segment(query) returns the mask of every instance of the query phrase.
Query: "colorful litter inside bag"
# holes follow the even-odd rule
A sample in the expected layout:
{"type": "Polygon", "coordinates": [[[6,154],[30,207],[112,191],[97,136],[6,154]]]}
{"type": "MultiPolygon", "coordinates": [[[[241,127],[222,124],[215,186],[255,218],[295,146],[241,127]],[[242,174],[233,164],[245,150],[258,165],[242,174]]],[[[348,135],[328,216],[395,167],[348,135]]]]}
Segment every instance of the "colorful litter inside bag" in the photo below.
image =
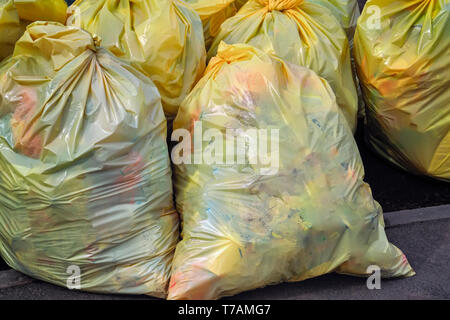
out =
{"type": "Polygon", "coordinates": [[[355,56],[367,108],[366,138],[371,147],[382,156],[398,166],[413,173],[426,175],[450,182],[450,32],[450,1],[378,1],[368,1],[360,19],[355,37],[355,56]]]}
{"type": "Polygon", "coordinates": [[[229,44],[244,43],[252,45],[266,52],[277,55],[288,62],[295,63],[313,70],[328,81],[337,96],[337,101],[352,129],[355,130],[357,117],[358,103],[357,93],[352,73],[348,40],[344,31],[337,20],[330,11],[323,6],[304,0],[249,0],[236,15],[230,18],[222,24],[219,33],[207,55],[209,59],[216,54],[219,43],[223,41],[229,44]]]}
{"type": "Polygon", "coordinates": [[[184,99],[204,72],[205,64],[205,48],[202,24],[200,19],[195,11],[183,1],[176,0],[78,0],[69,9],[68,25],[75,25],[87,30],[101,39],[101,45],[109,50],[118,57],[130,62],[141,71],[151,78],[161,93],[164,110],[169,119],[175,117],[179,106],[184,99]]]}
{"type": "Polygon", "coordinates": [[[170,274],[171,263],[178,237],[178,216],[173,207],[170,163],[166,141],[166,123],[158,91],[150,79],[104,49],[96,47],[90,34],[80,29],[51,22],[37,22],[30,25],[21,39],[17,42],[13,56],[0,64],[0,254],[11,267],[32,277],[56,284],[94,292],[155,295],[164,298],[170,274]]]}
{"type": "Polygon", "coordinates": [[[40,20],[49,21],[54,21],[62,23],[65,23],[67,6],[65,0],[0,0],[0,60],[1,60],[12,54],[16,42],[24,32],[27,25],[32,22],[40,20]]]}
{"type": "Polygon", "coordinates": [[[355,275],[369,275],[368,266],[379,265],[383,277],[409,276],[415,274],[401,251],[388,242],[384,229],[382,209],[372,197],[370,187],[363,182],[364,170],[351,130],[336,103],[335,97],[328,84],[311,70],[292,64],[287,64],[277,57],[268,55],[253,47],[240,44],[232,46],[221,43],[217,57],[212,58],[204,76],[184,102],[174,123],[174,134],[184,138],[172,151],[172,159],[178,162],[174,170],[174,181],[177,209],[183,220],[182,241],[177,245],[169,291],[168,299],[213,299],[284,281],[298,281],[335,271],[355,275]],[[192,134],[193,146],[189,144],[188,131],[192,134]]]}

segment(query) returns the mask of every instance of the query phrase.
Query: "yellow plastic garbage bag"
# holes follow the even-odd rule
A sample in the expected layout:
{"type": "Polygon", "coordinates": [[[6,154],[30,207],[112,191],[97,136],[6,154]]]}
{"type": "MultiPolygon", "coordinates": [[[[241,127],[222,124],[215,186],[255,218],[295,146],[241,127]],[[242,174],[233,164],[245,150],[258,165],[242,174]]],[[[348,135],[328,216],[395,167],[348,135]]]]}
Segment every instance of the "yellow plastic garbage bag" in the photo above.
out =
{"type": "Polygon", "coordinates": [[[168,299],[213,299],[284,281],[299,281],[334,271],[361,276],[367,275],[369,266],[378,265],[384,277],[410,276],[414,273],[401,251],[388,242],[384,229],[382,211],[379,205],[372,197],[370,187],[363,182],[364,170],[352,133],[336,103],[335,97],[327,82],[310,70],[268,55],[251,46],[240,44],[231,46],[221,43],[217,57],[211,60],[205,75],[184,102],[174,123],[174,138],[183,137],[172,151],[172,159],[177,165],[174,170],[174,182],[177,208],[183,220],[182,241],[177,245],[169,291],[168,299]]]}
{"type": "Polygon", "coordinates": [[[127,61],[151,78],[161,93],[164,110],[169,119],[175,117],[179,106],[201,76],[205,67],[205,48],[202,24],[198,14],[182,0],[77,0],[69,9],[69,17],[66,24],[78,26],[100,37],[102,47],[106,48],[118,57],[127,61]]]}
{"type": "Polygon", "coordinates": [[[248,0],[235,0],[235,4],[238,10],[247,3],[248,0]]]}
{"type": "Polygon", "coordinates": [[[275,54],[289,62],[295,63],[311,69],[327,80],[337,96],[337,101],[352,129],[355,131],[358,105],[357,93],[352,73],[348,40],[344,31],[337,20],[330,11],[323,6],[304,0],[249,0],[237,14],[224,22],[208,53],[208,59],[216,54],[219,43],[223,41],[229,44],[244,43],[252,45],[269,53],[275,54]]]}
{"type": "Polygon", "coordinates": [[[27,25],[32,22],[40,20],[49,21],[54,21],[62,23],[65,23],[67,6],[65,0],[0,0],[0,61],[13,53],[15,42],[19,39],[24,32],[27,25]]]}
{"type": "Polygon", "coordinates": [[[208,49],[212,43],[213,39],[217,34],[221,24],[227,19],[232,16],[237,12],[236,0],[186,0],[195,10],[199,15],[202,21],[203,25],[205,41],[206,48],[208,49]]]}
{"type": "Polygon", "coordinates": [[[248,0],[186,0],[195,10],[199,15],[203,23],[205,41],[206,49],[209,49],[215,37],[218,33],[220,27],[223,22],[230,17],[236,14],[236,13],[248,0]]]}
{"type": "Polygon", "coordinates": [[[411,172],[450,181],[450,4],[449,0],[431,1],[378,1],[368,1],[360,19],[355,36],[355,55],[366,104],[367,123],[366,132],[369,145],[382,156],[391,162],[411,172]]]}
{"type": "Polygon", "coordinates": [[[360,12],[357,0],[310,0],[311,2],[319,4],[324,6],[328,8],[339,21],[346,32],[350,47],[351,59],[353,75],[356,86],[358,97],[358,116],[362,118],[365,116],[364,109],[364,104],[357,74],[356,67],[353,55],[353,44],[354,34],[356,29],[357,21],[360,15],[360,12]]]}
{"type": "Polygon", "coordinates": [[[357,21],[360,15],[360,12],[357,0],[309,0],[310,2],[319,4],[324,6],[329,9],[338,20],[341,24],[345,31],[350,42],[352,43],[355,30],[356,30],[357,21]]]}
{"type": "Polygon", "coordinates": [[[107,50],[96,47],[90,33],[75,27],[67,27],[55,22],[35,22],[29,26],[21,39],[16,44],[14,54],[0,65],[0,254],[10,266],[32,277],[70,288],[106,293],[147,294],[163,298],[166,294],[173,254],[178,238],[178,216],[173,207],[171,173],[166,137],[166,123],[158,91],[150,79],[125,62],[111,55],[107,50]]]}

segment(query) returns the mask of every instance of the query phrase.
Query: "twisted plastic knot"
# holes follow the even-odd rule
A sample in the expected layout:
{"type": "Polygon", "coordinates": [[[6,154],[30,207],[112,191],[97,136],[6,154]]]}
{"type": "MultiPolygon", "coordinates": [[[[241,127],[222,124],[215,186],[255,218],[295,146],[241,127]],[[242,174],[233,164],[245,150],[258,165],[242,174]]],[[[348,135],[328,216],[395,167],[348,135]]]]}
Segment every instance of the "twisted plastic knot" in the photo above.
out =
{"type": "Polygon", "coordinates": [[[92,35],[92,36],[95,47],[100,47],[101,45],[102,39],[99,35],[95,34],[92,35]]]}
{"type": "Polygon", "coordinates": [[[300,5],[303,1],[304,0],[258,0],[262,5],[266,6],[266,7],[269,12],[274,10],[277,11],[281,11],[290,9],[295,8],[295,7],[300,5]]]}

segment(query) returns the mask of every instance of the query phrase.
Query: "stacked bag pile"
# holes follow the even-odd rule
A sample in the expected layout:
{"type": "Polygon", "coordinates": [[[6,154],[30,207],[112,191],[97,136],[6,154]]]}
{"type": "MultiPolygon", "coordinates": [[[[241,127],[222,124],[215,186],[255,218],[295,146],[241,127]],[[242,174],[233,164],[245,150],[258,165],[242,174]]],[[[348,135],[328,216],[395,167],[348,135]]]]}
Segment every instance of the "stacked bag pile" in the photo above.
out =
{"type": "Polygon", "coordinates": [[[39,279],[66,287],[70,266],[80,267],[80,289],[97,292],[142,294],[171,299],[214,299],[281,282],[299,281],[332,272],[361,276],[370,276],[370,266],[379,266],[383,277],[407,277],[415,274],[405,255],[386,238],[382,211],[364,180],[364,168],[353,135],[356,129],[359,102],[357,81],[351,60],[351,46],[356,28],[354,53],[367,110],[366,124],[369,143],[389,160],[409,170],[449,180],[449,109],[445,88],[449,86],[448,58],[449,1],[367,1],[381,9],[379,30],[372,29],[370,11],[364,10],[356,27],[359,11],[355,0],[76,0],[62,17],[48,10],[45,14],[31,16],[19,8],[24,3],[46,3],[42,0],[22,1],[0,0],[0,33],[9,35],[0,39],[0,102],[0,253],[11,267],[39,279]],[[255,161],[254,142],[265,151],[265,161],[255,161]],[[170,151],[166,140],[173,132],[176,146],[170,151]],[[240,150],[235,141],[244,141],[240,150]],[[204,139],[207,131],[213,139],[204,139]]]}

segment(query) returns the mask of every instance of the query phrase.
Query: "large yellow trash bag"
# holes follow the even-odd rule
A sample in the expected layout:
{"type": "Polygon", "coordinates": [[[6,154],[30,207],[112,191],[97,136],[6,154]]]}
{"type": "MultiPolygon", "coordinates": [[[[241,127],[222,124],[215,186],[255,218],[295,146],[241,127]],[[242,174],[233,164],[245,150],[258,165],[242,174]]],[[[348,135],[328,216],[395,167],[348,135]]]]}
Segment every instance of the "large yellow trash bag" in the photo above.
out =
{"type": "Polygon", "coordinates": [[[80,29],[52,22],[37,22],[30,25],[21,39],[17,42],[13,56],[0,64],[0,254],[11,267],[33,277],[62,286],[69,285],[82,290],[110,293],[147,294],[163,298],[166,294],[173,254],[178,238],[178,216],[173,207],[170,163],[166,140],[166,123],[158,91],[150,79],[125,62],[111,55],[107,50],[96,47],[90,34],[80,29]]]}
{"type": "Polygon", "coordinates": [[[164,110],[169,119],[175,117],[179,106],[201,76],[205,67],[205,48],[202,24],[198,14],[182,0],[77,0],[69,9],[69,17],[66,24],[78,26],[100,37],[102,46],[108,49],[118,57],[130,62],[141,71],[151,78],[161,93],[164,110]]]}
{"type": "Polygon", "coordinates": [[[367,139],[370,146],[386,159],[399,166],[414,173],[426,175],[443,180],[450,181],[450,15],[450,0],[430,1],[378,1],[368,1],[360,19],[355,36],[355,55],[366,104],[367,123],[366,127],[367,139]]]}
{"type": "Polygon", "coordinates": [[[174,182],[177,208],[183,220],[182,241],[177,245],[169,291],[168,299],[213,299],[284,281],[298,281],[335,271],[348,274],[367,275],[369,265],[378,265],[381,269],[381,275],[387,277],[407,276],[415,274],[401,251],[388,242],[383,226],[383,215],[379,205],[372,197],[370,187],[363,182],[364,169],[351,131],[337,106],[334,94],[326,82],[309,69],[286,63],[277,57],[272,57],[250,46],[239,44],[232,46],[221,44],[217,57],[211,60],[205,75],[182,105],[174,124],[174,136],[182,136],[186,144],[180,143],[172,151],[172,158],[177,165],[174,170],[174,182]],[[182,132],[191,132],[194,146],[188,146],[189,135],[182,132]]]}
{"type": "Polygon", "coordinates": [[[323,6],[304,0],[249,0],[237,14],[223,23],[217,36],[208,54],[209,59],[216,54],[219,43],[223,41],[229,44],[244,43],[252,45],[269,53],[275,54],[289,62],[295,63],[311,69],[327,80],[336,94],[338,103],[342,110],[352,129],[355,131],[358,106],[357,93],[352,73],[348,40],[344,31],[337,20],[330,11],[323,6]]]}
{"type": "Polygon", "coordinates": [[[19,39],[24,32],[27,25],[32,22],[40,20],[49,21],[54,21],[62,23],[65,23],[67,7],[65,0],[0,0],[0,61],[13,53],[15,42],[19,39]]]}

